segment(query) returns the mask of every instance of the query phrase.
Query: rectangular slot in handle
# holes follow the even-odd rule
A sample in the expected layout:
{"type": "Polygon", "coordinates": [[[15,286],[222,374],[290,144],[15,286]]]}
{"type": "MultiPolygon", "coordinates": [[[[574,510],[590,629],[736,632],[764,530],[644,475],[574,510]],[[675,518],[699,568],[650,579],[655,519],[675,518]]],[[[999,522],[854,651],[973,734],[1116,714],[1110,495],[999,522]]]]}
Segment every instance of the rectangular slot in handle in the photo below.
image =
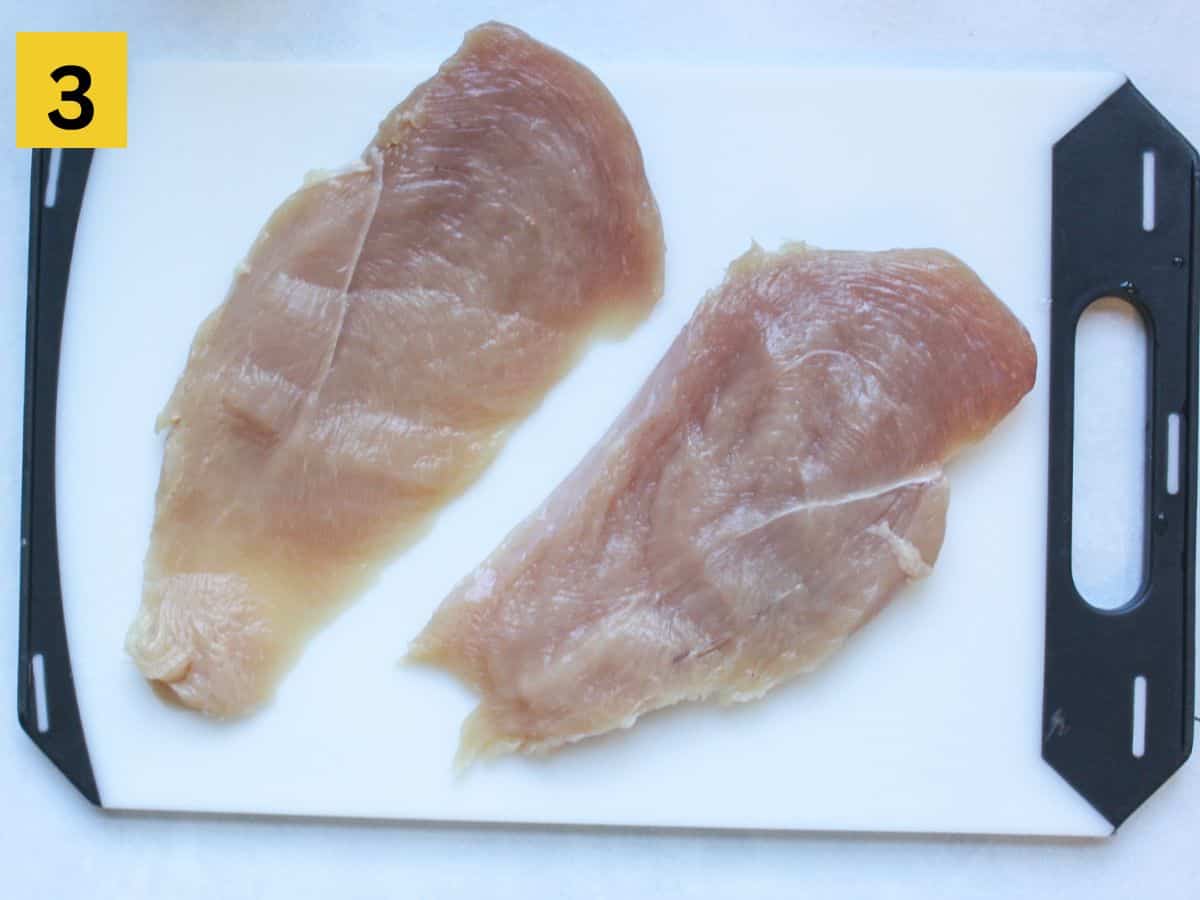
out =
{"type": "Polygon", "coordinates": [[[59,147],[49,150],[49,162],[43,196],[43,205],[48,209],[54,208],[57,202],[58,186],[61,168],[62,151],[59,147]]]}
{"type": "Polygon", "coordinates": [[[1154,150],[1144,150],[1142,156],[1142,229],[1149,233],[1155,229],[1156,219],[1156,155],[1154,150]]]}
{"type": "Polygon", "coordinates": [[[1145,756],[1146,748],[1147,683],[1145,676],[1139,675],[1134,678],[1132,695],[1131,752],[1134,758],[1140,759],[1145,756]]]}
{"type": "Polygon", "coordinates": [[[36,727],[39,733],[45,734],[50,728],[49,710],[46,687],[45,659],[42,653],[35,653],[31,660],[31,675],[34,693],[35,705],[36,727]]]}
{"type": "Polygon", "coordinates": [[[1168,415],[1167,428],[1166,477],[1166,490],[1169,495],[1174,496],[1179,493],[1180,483],[1180,446],[1181,431],[1180,416],[1177,412],[1168,415]]]}

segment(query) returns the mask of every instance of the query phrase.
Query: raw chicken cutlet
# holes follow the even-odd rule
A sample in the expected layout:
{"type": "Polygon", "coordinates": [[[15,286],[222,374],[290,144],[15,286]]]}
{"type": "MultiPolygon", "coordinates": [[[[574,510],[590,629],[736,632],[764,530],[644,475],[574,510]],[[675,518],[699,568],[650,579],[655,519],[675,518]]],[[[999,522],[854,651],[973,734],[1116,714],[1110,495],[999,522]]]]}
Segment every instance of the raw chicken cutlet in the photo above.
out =
{"type": "Polygon", "coordinates": [[[982,439],[1035,383],[1036,353],[1025,328],[965,264],[942,251],[834,252],[790,244],[777,254],[754,248],[731,265],[723,284],[709,294],[635,398],[575,471],[446,599],[411,649],[410,658],[446,667],[479,692],[482,702],[463,726],[459,760],[512,751],[536,752],[633,724],[642,714],[688,700],[746,701],[822,663],[908,581],[927,575],[942,546],[949,493],[942,465],[964,446],[982,439]]]}
{"type": "Polygon", "coordinates": [[[360,161],[340,172],[315,179],[285,201],[263,229],[222,304],[201,327],[159,425],[168,429],[140,610],[128,634],[127,647],[143,674],[192,707],[217,715],[241,714],[265,700],[303,642],[447,499],[464,488],[496,454],[511,427],[534,408],[593,330],[641,317],[662,293],[664,251],[660,218],[632,129],[609,92],[586,68],[515,29],[491,23],[470,32],[458,52],[386,117],[360,161]]]}

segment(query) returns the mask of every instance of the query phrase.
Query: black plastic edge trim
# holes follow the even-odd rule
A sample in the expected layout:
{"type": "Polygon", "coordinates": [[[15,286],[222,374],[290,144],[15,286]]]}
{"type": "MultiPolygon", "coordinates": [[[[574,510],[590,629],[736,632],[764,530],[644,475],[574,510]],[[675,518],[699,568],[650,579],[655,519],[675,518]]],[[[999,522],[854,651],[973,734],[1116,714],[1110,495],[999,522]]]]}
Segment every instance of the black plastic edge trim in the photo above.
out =
{"type": "Polygon", "coordinates": [[[55,484],[55,436],[59,356],[68,282],[76,229],[94,151],[69,149],[60,151],[33,150],[31,176],[21,531],[21,551],[18,668],[18,716],[22,729],[92,804],[101,805],[77,703],[65,627],[59,572],[55,484]],[[48,729],[40,731],[33,659],[42,656],[48,729]],[[53,206],[46,206],[46,191],[52,177],[52,152],[60,152],[53,206]]]}
{"type": "Polygon", "coordinates": [[[1193,738],[1195,549],[1197,418],[1197,311],[1200,257],[1200,162],[1194,149],[1128,81],[1057,143],[1053,151],[1052,273],[1045,671],[1041,755],[1115,828],[1154,793],[1189,757],[1193,738]],[[1141,312],[1148,328],[1149,350],[1144,580],[1140,591],[1121,609],[1102,612],[1080,597],[1072,576],[1071,552],[1075,329],[1080,315],[1097,298],[1121,296],[1141,312]],[[1169,494],[1166,481],[1167,420],[1171,412],[1181,415],[1178,492],[1169,494]],[[1144,755],[1132,753],[1133,680],[1139,675],[1147,681],[1144,755]],[[1155,223],[1150,232],[1143,229],[1142,156],[1149,150],[1155,154],[1155,223]]]}

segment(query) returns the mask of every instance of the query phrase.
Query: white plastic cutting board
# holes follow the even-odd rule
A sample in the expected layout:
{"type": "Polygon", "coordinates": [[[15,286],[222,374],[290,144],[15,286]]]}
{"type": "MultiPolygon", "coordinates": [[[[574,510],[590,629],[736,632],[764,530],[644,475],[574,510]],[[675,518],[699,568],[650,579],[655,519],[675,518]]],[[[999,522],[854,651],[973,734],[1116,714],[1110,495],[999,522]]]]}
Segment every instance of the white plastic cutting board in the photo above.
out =
{"type": "Polygon", "coordinates": [[[442,512],[428,536],[393,562],[370,592],[315,638],[268,708],[244,721],[220,724],[165,704],[145,685],[121,645],[137,604],[162,446],[152,424],[180,372],[197,323],[223,298],[234,269],[268,215],[310,169],[334,167],[357,156],[383,115],[438,64],[430,60],[398,67],[155,65],[131,69],[128,149],[96,153],[79,227],[64,331],[58,417],[58,519],[65,612],[81,713],[102,801],[115,808],[422,819],[792,829],[1105,835],[1112,829],[1040,759],[1047,391],[1044,364],[1033,392],[987,441],[951,464],[952,501],[944,550],[931,578],[910,587],[821,671],[738,708],[690,707],[652,715],[632,730],[588,742],[547,759],[507,759],[478,765],[459,778],[450,768],[460,724],[475,702],[449,675],[397,662],[440,598],[566,475],[622,408],[727,264],[754,240],[771,249],[787,238],[837,248],[944,247],[965,259],[1023,320],[1047,359],[1051,144],[1122,83],[1116,74],[606,66],[596,68],[634,124],[663,216],[668,247],[667,294],[650,318],[625,341],[597,344],[516,434],[480,483],[442,512]]]}

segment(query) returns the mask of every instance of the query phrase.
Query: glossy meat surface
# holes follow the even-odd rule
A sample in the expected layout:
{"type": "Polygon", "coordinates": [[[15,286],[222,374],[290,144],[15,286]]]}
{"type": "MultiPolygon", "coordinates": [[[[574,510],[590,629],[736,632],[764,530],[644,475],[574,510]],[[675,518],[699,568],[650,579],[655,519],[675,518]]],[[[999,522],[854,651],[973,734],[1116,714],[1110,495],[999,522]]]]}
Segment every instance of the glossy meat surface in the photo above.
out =
{"type": "Polygon", "coordinates": [[[185,704],[220,716],[241,713],[264,701],[300,646],[443,502],[469,484],[500,448],[508,429],[533,409],[595,329],[638,319],[662,293],[663,247],[661,223],[634,134],[614,99],[589,70],[513,28],[491,23],[469,32],[458,52],[386,117],[358,163],[308,182],[272,215],[236,276],[227,299],[199,329],[185,370],[159,421],[168,430],[141,610],[128,633],[127,647],[142,672],[185,704]]]}
{"type": "Polygon", "coordinates": [[[791,244],[775,255],[755,248],[731,265],[724,283],[708,295],[641,390],[589,456],[499,548],[447,598],[412,647],[411,658],[447,667],[481,694],[481,704],[464,725],[460,759],[511,751],[536,752],[631,724],[645,712],[689,700],[743,701],[820,664],[910,581],[928,573],[941,548],[949,493],[942,466],[959,448],[983,438],[1034,385],[1035,350],[1025,328],[964,264],[942,251],[831,252],[791,244]]]}

